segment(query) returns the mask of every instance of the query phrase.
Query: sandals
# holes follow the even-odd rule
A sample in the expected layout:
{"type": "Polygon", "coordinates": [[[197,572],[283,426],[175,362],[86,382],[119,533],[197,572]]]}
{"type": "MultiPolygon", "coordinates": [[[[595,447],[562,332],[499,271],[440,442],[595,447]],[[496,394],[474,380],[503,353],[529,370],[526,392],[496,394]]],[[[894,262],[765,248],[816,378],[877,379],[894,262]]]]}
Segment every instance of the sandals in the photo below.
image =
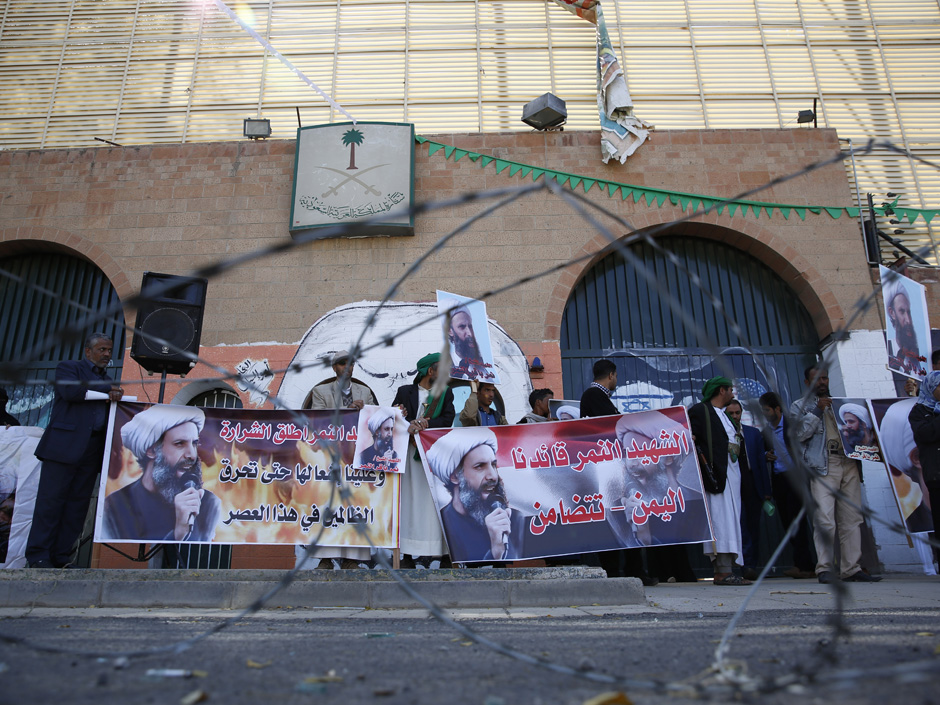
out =
{"type": "Polygon", "coordinates": [[[716,578],[713,584],[717,586],[744,586],[753,585],[752,581],[743,578],[737,575],[732,573],[720,579],[716,578]]]}

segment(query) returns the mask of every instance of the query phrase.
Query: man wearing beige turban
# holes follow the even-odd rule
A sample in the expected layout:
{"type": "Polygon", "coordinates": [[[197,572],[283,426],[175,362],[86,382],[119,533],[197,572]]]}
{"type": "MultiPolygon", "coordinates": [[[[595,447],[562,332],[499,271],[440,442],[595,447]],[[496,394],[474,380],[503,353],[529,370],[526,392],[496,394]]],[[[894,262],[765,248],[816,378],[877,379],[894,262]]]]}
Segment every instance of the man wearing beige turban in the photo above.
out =
{"type": "Polygon", "coordinates": [[[137,415],[121,428],[123,446],[132,452],[142,470],[141,478],[108,496],[104,504],[104,538],[113,540],[128,539],[174,542],[207,542],[212,540],[221,514],[221,502],[214,494],[202,488],[202,472],[197,450],[199,436],[205,425],[205,412],[195,407],[168,405],[154,405],[137,415]]]}

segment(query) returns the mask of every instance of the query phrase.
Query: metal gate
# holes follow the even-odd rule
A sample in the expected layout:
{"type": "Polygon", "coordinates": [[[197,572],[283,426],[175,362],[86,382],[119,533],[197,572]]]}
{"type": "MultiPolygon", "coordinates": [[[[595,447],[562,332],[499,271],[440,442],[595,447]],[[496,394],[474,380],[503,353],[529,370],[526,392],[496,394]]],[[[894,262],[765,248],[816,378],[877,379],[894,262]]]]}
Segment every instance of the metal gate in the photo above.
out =
{"type": "MultiPolygon", "coordinates": [[[[0,362],[28,362],[19,378],[50,381],[48,385],[7,385],[10,402],[8,411],[24,425],[45,427],[48,422],[53,394],[52,382],[56,366],[60,361],[80,359],[83,354],[83,340],[52,342],[54,334],[87,313],[82,307],[102,311],[119,303],[119,297],[108,279],[94,264],[74,256],[56,253],[35,253],[0,258],[0,362]],[[29,284],[43,288],[45,292],[30,288],[29,284]],[[22,283],[11,277],[22,278],[22,283]]],[[[114,357],[112,364],[116,380],[121,378],[124,341],[123,312],[114,320],[101,322],[95,326],[95,331],[107,334],[114,340],[114,357]]]]}
{"type": "MultiPolygon", "coordinates": [[[[592,379],[592,363],[603,356],[613,359],[618,367],[619,388],[613,401],[625,412],[659,408],[671,405],[688,405],[700,399],[700,389],[707,378],[724,373],[716,357],[706,351],[704,341],[676,315],[665,298],[648,286],[635,267],[614,253],[596,264],[576,285],[563,313],[560,340],[566,398],[577,399],[592,379]]],[[[740,338],[702,292],[691,284],[689,275],[644,242],[630,246],[635,255],[719,348],[721,358],[734,372],[737,395],[743,400],[754,399],[772,387],[782,391],[785,404],[800,394],[804,367],[814,361],[820,343],[807,310],[788,287],[770,268],[745,253],[722,243],[674,234],[657,241],[689,271],[698,275],[707,289],[739,325],[743,334],[740,338]],[[745,343],[759,354],[753,357],[742,347],[745,343]]]]}

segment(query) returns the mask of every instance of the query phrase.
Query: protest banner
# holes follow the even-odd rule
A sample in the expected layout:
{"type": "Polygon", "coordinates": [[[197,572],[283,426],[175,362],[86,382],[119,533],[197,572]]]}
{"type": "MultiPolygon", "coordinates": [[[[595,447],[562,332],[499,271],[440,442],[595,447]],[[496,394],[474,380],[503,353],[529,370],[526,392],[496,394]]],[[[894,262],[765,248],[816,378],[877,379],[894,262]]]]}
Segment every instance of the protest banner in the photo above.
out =
{"type": "Polygon", "coordinates": [[[867,400],[863,398],[832,398],[832,410],[835,416],[842,441],[844,453],[850,458],[875,462],[882,462],[882,458],[870,412],[867,405],[867,400]]]}
{"type": "Polygon", "coordinates": [[[676,407],[616,416],[525,425],[426,430],[419,434],[419,449],[453,562],[466,562],[533,558],[643,546],[702,542],[713,540],[685,408],[676,407]]]}
{"type": "Polygon", "coordinates": [[[897,505],[902,520],[911,534],[933,531],[933,520],[926,486],[920,465],[919,456],[909,421],[910,412],[917,402],[916,398],[901,399],[869,399],[869,406],[897,505]]]}
{"type": "Polygon", "coordinates": [[[438,290],[437,297],[439,314],[446,317],[452,364],[450,375],[453,379],[474,380],[496,384],[500,384],[500,379],[495,367],[488,327],[485,302],[438,290]]]}
{"type": "Polygon", "coordinates": [[[879,266],[886,325],[886,340],[890,370],[912,378],[923,379],[928,369],[927,359],[930,354],[931,340],[931,333],[926,302],[925,289],[923,285],[888,268],[879,266]]]}
{"type": "MultiPolygon", "coordinates": [[[[353,462],[360,414],[359,410],[289,411],[207,408],[133,403],[112,404],[97,510],[96,542],[153,542],[289,544],[307,543],[318,536],[319,546],[368,546],[370,541],[356,530],[356,524],[364,524],[374,545],[389,548],[396,546],[398,532],[399,474],[355,467],[353,462]],[[348,500],[340,500],[340,485],[351,491],[348,500]]],[[[393,446],[408,442],[396,425],[393,446]]]]}

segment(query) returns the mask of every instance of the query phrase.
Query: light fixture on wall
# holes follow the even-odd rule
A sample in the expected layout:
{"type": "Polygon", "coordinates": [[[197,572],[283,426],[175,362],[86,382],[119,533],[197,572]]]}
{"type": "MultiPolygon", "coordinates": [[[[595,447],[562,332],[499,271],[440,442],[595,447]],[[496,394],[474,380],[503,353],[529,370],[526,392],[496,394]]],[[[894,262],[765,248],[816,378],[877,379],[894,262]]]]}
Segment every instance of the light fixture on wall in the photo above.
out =
{"type": "Polygon", "coordinates": [[[272,133],[270,120],[257,118],[255,119],[244,119],[243,126],[243,132],[244,136],[250,139],[263,139],[269,137],[272,133]]]}
{"type": "Polygon", "coordinates": [[[544,130],[561,127],[567,119],[567,113],[565,101],[550,93],[546,93],[524,105],[522,121],[537,130],[544,130]]]}
{"type": "Polygon", "coordinates": [[[814,97],[812,110],[802,110],[798,112],[797,119],[797,124],[805,124],[812,123],[814,128],[818,127],[817,116],[817,99],[814,97]]]}

